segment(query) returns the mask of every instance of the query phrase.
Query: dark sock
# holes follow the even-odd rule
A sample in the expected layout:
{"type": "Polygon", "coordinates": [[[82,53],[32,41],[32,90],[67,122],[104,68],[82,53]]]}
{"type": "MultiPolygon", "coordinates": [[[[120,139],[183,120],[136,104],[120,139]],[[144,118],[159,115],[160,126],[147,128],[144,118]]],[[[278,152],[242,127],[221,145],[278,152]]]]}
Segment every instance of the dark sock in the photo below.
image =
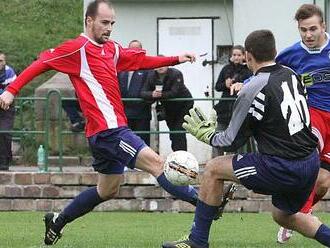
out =
{"type": "Polygon", "coordinates": [[[196,189],[194,187],[190,186],[180,186],[174,185],[170,182],[167,179],[164,173],[162,173],[157,179],[157,180],[161,187],[167,191],[169,193],[177,198],[190,203],[196,206],[198,197],[198,193],[196,189]]]}
{"type": "Polygon", "coordinates": [[[66,224],[87,213],[91,211],[98,205],[104,201],[99,195],[96,187],[91,187],[77,195],[69,205],[65,207],[65,208],[59,215],[55,222],[55,225],[59,230],[63,228],[66,224]]]}
{"type": "Polygon", "coordinates": [[[326,225],[322,224],[317,231],[314,238],[319,242],[324,245],[328,247],[330,246],[330,230],[326,225]]]}
{"type": "Polygon", "coordinates": [[[218,210],[218,206],[211,206],[205,203],[200,200],[198,200],[195,212],[195,216],[194,221],[189,238],[194,242],[199,245],[206,247],[208,247],[208,243],[209,233],[213,219],[218,210]]]}

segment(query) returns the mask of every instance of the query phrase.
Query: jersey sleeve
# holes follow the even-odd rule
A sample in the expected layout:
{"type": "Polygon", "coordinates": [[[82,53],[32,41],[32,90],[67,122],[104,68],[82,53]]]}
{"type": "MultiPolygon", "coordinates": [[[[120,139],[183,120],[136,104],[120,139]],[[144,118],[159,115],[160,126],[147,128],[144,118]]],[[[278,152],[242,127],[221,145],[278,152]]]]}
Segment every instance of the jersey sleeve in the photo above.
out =
{"type": "Polygon", "coordinates": [[[80,50],[84,44],[82,39],[76,39],[65,42],[54,49],[49,49],[45,51],[40,54],[39,59],[42,63],[46,64],[49,68],[66,74],[75,75],[79,75],[80,71],[80,50]]]}
{"type": "Polygon", "coordinates": [[[177,56],[168,57],[152,56],[148,56],[146,55],[146,51],[141,49],[123,48],[119,46],[119,51],[117,65],[117,70],[120,71],[130,71],[150,69],[159,68],[159,67],[175,65],[179,63],[179,60],[177,56]]]}
{"type": "Polygon", "coordinates": [[[17,77],[15,81],[10,84],[6,89],[6,90],[15,95],[17,95],[21,88],[25,86],[28,83],[34,78],[44,72],[52,69],[64,73],[74,75],[80,73],[80,55],[79,51],[82,45],[80,41],[72,40],[64,43],[54,49],[49,49],[39,54],[39,58],[35,61],[29,66],[17,77]]]}
{"type": "Polygon", "coordinates": [[[234,105],[232,117],[230,121],[229,125],[226,130],[217,132],[214,136],[212,140],[212,146],[218,147],[224,151],[235,151],[245,143],[249,137],[253,135],[253,128],[255,120],[261,121],[262,120],[255,109],[256,104],[258,107],[265,104],[258,103],[261,101],[265,101],[264,96],[261,92],[264,86],[268,79],[257,76],[252,78],[250,83],[244,85],[237,98],[234,105]]]}
{"type": "Polygon", "coordinates": [[[240,95],[235,102],[232,117],[229,125],[226,130],[217,132],[212,140],[212,145],[221,148],[225,151],[234,151],[241,147],[252,134],[249,123],[248,114],[249,109],[251,104],[250,100],[240,94],[240,95]]]}

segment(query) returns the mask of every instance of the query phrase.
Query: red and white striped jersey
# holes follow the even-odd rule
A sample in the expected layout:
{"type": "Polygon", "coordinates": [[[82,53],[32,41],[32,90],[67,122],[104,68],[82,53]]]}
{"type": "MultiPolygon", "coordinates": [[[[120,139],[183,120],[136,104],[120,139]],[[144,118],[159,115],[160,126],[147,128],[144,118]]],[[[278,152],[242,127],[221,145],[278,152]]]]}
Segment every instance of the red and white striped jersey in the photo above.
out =
{"type": "Polygon", "coordinates": [[[75,39],[65,42],[54,49],[50,49],[41,53],[38,60],[34,62],[21,73],[14,82],[9,85],[7,90],[13,94],[16,95],[22,87],[35,77],[45,71],[53,69],[69,75],[76,92],[81,108],[86,119],[86,136],[89,137],[101,131],[127,125],[127,120],[124,111],[117,76],[117,72],[122,71],[130,71],[142,69],[150,69],[179,63],[178,57],[158,57],[146,56],[145,51],[142,50],[123,48],[114,41],[109,41],[104,44],[98,44],[83,34],[75,39]]]}

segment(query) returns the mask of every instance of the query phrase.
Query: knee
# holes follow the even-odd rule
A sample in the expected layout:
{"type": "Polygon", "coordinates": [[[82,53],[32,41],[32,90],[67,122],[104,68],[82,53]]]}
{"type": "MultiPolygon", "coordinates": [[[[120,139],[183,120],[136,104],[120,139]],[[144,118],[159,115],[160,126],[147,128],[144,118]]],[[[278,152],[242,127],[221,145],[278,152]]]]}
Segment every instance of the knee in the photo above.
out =
{"type": "Polygon", "coordinates": [[[216,165],[216,164],[211,161],[209,161],[209,163],[208,161],[204,170],[203,177],[204,178],[208,180],[215,180],[217,179],[218,169],[216,165]]]}
{"type": "Polygon", "coordinates": [[[116,185],[105,189],[103,188],[98,187],[97,190],[99,195],[103,200],[107,200],[111,199],[115,197],[119,194],[119,191],[120,185],[116,185]]]}
{"type": "Polygon", "coordinates": [[[319,175],[317,179],[316,186],[318,189],[323,190],[321,189],[325,190],[330,187],[330,172],[328,170],[322,169],[321,169],[319,173],[319,175]]]}
{"type": "Polygon", "coordinates": [[[285,228],[288,228],[287,222],[287,218],[288,219],[286,215],[284,218],[284,216],[273,212],[272,215],[273,220],[279,225],[285,228]]]}
{"type": "MultiPolygon", "coordinates": [[[[299,218],[297,214],[293,214],[291,215],[280,213],[274,213],[273,211],[272,216],[274,221],[281,226],[288,229],[295,229],[295,227],[297,222],[297,218],[299,218]]],[[[299,212],[298,214],[300,214],[299,212]]]]}

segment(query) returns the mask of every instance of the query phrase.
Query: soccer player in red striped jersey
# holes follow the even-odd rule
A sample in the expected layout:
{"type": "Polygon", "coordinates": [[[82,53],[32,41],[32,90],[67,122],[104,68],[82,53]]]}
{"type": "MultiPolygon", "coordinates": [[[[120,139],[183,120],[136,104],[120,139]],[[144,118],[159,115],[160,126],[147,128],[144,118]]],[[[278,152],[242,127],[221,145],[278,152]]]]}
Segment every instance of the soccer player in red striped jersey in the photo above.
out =
{"type": "Polygon", "coordinates": [[[138,168],[150,173],[157,178],[158,183],[166,190],[177,198],[196,204],[197,194],[194,188],[190,186],[174,186],[166,178],[163,173],[163,159],[145,144],[143,140],[133,133],[127,126],[127,122],[120,94],[119,84],[117,78],[117,72],[156,68],[187,62],[195,62],[195,55],[191,53],[184,53],[178,56],[170,57],[158,57],[146,56],[145,50],[125,49],[109,38],[115,22],[115,12],[111,3],[107,0],[95,0],[89,4],[85,17],[85,33],[72,40],[67,41],[55,48],[42,52],[37,60],[24,70],[19,76],[0,96],[0,108],[8,109],[19,90],[36,76],[48,70],[55,70],[69,75],[75,89],[81,108],[86,119],[86,134],[94,160],[93,166],[99,175],[97,187],[91,187],[81,193],[60,213],[47,213],[44,220],[46,229],[44,241],[46,245],[55,244],[60,237],[64,226],[79,217],[91,211],[96,206],[106,200],[113,198],[118,192],[125,165],[131,168],[138,168]]]}

